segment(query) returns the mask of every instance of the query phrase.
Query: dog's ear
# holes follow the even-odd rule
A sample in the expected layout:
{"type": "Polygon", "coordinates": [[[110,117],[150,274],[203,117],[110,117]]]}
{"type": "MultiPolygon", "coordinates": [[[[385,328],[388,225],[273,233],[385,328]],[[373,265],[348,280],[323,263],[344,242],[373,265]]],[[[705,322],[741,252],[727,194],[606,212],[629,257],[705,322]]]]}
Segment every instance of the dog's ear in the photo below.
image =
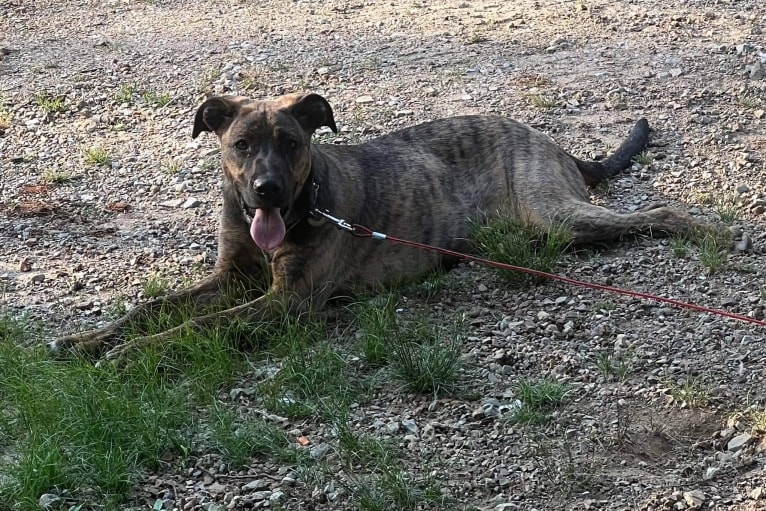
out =
{"type": "Polygon", "coordinates": [[[196,138],[201,133],[205,131],[214,132],[219,136],[235,117],[240,107],[241,102],[232,97],[215,96],[208,99],[199,107],[196,113],[193,127],[192,138],[196,138]]]}
{"type": "Polygon", "coordinates": [[[318,94],[308,94],[303,96],[298,97],[295,102],[287,107],[286,109],[301,125],[308,133],[312,133],[320,127],[325,126],[329,127],[334,133],[338,132],[334,119],[332,108],[327,100],[318,94]]]}

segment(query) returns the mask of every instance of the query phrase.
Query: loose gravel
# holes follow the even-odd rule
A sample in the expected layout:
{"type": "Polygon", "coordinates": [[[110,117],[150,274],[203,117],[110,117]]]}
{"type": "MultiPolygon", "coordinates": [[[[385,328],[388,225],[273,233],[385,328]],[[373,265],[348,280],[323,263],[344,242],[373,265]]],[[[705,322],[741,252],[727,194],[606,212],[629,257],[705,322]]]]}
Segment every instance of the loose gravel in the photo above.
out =
{"type": "MultiPolygon", "coordinates": [[[[580,157],[602,157],[622,139],[634,119],[646,116],[653,130],[647,158],[594,192],[594,201],[621,210],[633,210],[662,201],[714,222],[724,217],[744,234],[720,271],[707,272],[693,246],[683,255],[671,241],[641,238],[570,256],[561,272],[571,277],[648,292],[762,318],[765,301],[766,111],[766,4],[757,0],[535,1],[494,2],[482,0],[410,1],[102,1],[0,0],[0,281],[3,310],[44,323],[54,334],[102,323],[143,300],[142,282],[157,274],[177,288],[210,270],[215,259],[220,178],[214,137],[190,138],[192,114],[206,94],[244,94],[260,98],[308,89],[325,95],[334,107],[341,134],[323,139],[349,144],[429,119],[465,113],[506,114],[541,129],[580,157]],[[93,150],[106,152],[106,161],[93,162],[93,150]]],[[[443,493],[480,509],[766,509],[766,436],[746,418],[766,406],[766,335],[763,328],[649,302],[551,283],[525,290],[511,289],[490,270],[467,264],[448,275],[449,288],[434,299],[407,297],[407,306],[447,321],[464,314],[471,326],[463,357],[474,366],[479,399],[427,397],[386,392],[356,409],[351,426],[357,431],[394,440],[408,467],[433,473],[443,493]],[[517,404],[513,389],[519,381],[545,374],[570,383],[572,400],[547,426],[531,430],[503,419],[517,404]],[[623,379],[599,370],[599,355],[605,353],[629,365],[623,379]]],[[[135,507],[165,499],[168,509],[350,509],[347,495],[330,483],[315,487],[298,482],[288,465],[255,459],[248,470],[230,473],[214,454],[205,454],[191,466],[149,475],[135,497],[135,507]]],[[[283,421],[288,434],[311,439],[312,455],[329,456],[330,429],[310,421],[283,421]]]]}

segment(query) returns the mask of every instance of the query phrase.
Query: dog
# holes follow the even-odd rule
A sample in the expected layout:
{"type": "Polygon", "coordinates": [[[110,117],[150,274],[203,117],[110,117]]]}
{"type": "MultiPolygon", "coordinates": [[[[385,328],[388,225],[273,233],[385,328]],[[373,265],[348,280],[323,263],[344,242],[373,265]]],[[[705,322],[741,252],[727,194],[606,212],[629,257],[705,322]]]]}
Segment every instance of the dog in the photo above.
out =
{"type": "Polygon", "coordinates": [[[256,100],[234,96],[210,97],[196,110],[192,138],[208,131],[218,136],[221,149],[223,206],[219,225],[217,261],[213,273],[194,286],[138,306],[109,326],[56,339],[48,345],[54,353],[75,352],[112,358],[142,344],[161,341],[186,328],[198,328],[232,320],[261,321],[286,313],[298,314],[322,308],[331,297],[362,288],[373,288],[423,276],[446,262],[438,253],[352,236],[324,218],[320,212],[396,236],[456,251],[470,251],[472,223],[492,218],[503,209],[516,219],[544,230],[556,222],[565,222],[576,245],[607,241],[638,232],[667,235],[696,232],[710,227],[682,212],[662,206],[630,213],[619,213],[590,203],[587,187],[619,174],[646,145],[650,129],[645,119],[638,120],[623,143],[603,161],[583,161],[564,151],[549,136],[509,118],[489,116],[462,116],[433,121],[398,131],[358,145],[312,145],[312,134],[322,126],[338,132],[331,105],[320,94],[290,94],[271,100],[256,100]],[[127,325],[172,304],[189,303],[199,311],[221,299],[223,289],[234,284],[245,290],[268,289],[261,296],[220,312],[193,317],[188,323],[155,335],[124,340],[127,325]]]}

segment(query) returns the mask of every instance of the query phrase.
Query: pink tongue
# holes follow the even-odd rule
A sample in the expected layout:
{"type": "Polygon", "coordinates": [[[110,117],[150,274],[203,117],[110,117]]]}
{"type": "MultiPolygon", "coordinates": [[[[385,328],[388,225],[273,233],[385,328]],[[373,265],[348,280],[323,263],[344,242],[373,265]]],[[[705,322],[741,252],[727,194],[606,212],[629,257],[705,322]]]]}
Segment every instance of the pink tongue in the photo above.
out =
{"type": "Polygon", "coordinates": [[[257,209],[251,225],[250,234],[257,246],[264,250],[269,251],[276,249],[283,241],[285,236],[285,226],[281,216],[279,208],[270,208],[268,209],[261,208],[257,209]]]}

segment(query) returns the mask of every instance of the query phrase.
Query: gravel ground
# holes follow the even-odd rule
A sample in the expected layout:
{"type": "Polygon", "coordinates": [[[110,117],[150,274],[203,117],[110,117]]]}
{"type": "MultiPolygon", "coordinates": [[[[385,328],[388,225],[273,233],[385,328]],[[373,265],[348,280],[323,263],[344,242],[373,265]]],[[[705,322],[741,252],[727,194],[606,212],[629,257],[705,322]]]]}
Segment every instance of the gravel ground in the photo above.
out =
{"type": "MultiPolygon", "coordinates": [[[[121,305],[141,302],[143,281],[157,273],[177,287],[212,268],[220,181],[214,137],[190,138],[192,114],[207,93],[239,93],[261,98],[303,90],[319,91],[333,104],[341,132],[336,143],[354,142],[429,119],[466,113],[507,114],[545,131],[577,155],[599,157],[620,141],[634,119],[645,115],[653,126],[649,164],[637,165],[594,193],[597,202],[625,211],[662,201],[711,220],[728,215],[747,236],[722,269],[710,275],[694,249],[679,257],[668,240],[636,239],[570,258],[562,274],[662,295],[762,318],[766,203],[766,78],[766,4],[757,0],[534,1],[496,2],[482,0],[410,1],[98,1],[0,0],[0,277],[3,308],[67,331],[108,320],[121,305]],[[94,162],[96,148],[108,153],[106,163],[94,162]]],[[[464,357],[476,365],[481,397],[475,401],[383,393],[354,413],[354,429],[396,439],[409,466],[433,470],[443,492],[481,509],[766,509],[766,439],[747,414],[766,407],[766,336],[762,327],[553,283],[522,291],[510,289],[492,272],[466,264],[450,274],[450,291],[433,300],[412,296],[407,305],[443,318],[466,315],[471,326],[464,357]],[[574,399],[560,419],[535,433],[502,420],[502,405],[512,404],[514,383],[544,373],[572,383],[574,399]],[[625,379],[616,381],[596,368],[604,351],[631,363],[625,379]]],[[[153,474],[136,494],[136,505],[163,497],[180,509],[253,508],[280,505],[287,509],[347,509],[351,504],[331,489],[292,484],[287,467],[255,460],[249,472],[231,475],[216,470],[216,456],[206,454],[193,469],[153,474]]],[[[299,421],[284,426],[319,442],[329,432],[320,424],[299,421]]]]}

